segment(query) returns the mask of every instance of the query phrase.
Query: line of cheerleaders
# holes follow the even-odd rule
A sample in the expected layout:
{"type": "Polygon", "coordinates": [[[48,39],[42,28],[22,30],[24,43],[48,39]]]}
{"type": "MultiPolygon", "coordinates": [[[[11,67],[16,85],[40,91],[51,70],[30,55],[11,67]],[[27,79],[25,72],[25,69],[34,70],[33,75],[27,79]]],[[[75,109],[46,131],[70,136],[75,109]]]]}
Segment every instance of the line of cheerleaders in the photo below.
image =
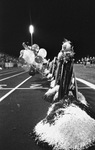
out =
{"type": "Polygon", "coordinates": [[[20,58],[23,58],[24,62],[28,65],[30,75],[34,75],[39,72],[42,76],[42,78],[46,78],[49,81],[50,85],[49,89],[46,92],[43,99],[50,103],[50,105],[47,112],[46,117],[41,120],[41,121],[37,123],[33,129],[33,138],[37,145],[44,148],[45,150],[49,149],[50,150],[72,150],[95,149],[95,115],[91,107],[88,103],[88,101],[84,96],[83,94],[78,91],[77,83],[75,73],[73,67],[74,61],[74,51],[71,42],[65,39],[63,43],[62,44],[62,48],[59,52],[57,56],[52,61],[46,59],[47,53],[47,51],[43,48],[39,48],[38,44],[33,44],[32,47],[27,46],[24,42],[23,44],[24,50],[20,50],[20,58]]]}

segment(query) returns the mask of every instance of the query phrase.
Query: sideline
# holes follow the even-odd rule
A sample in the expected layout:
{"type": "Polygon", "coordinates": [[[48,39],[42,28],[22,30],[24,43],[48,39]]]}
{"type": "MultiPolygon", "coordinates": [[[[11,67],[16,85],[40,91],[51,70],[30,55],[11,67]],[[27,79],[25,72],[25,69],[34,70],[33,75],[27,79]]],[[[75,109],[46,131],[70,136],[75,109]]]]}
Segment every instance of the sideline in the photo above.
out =
{"type": "Polygon", "coordinates": [[[21,70],[21,68],[8,68],[10,69],[6,69],[0,70],[0,74],[5,73],[11,72],[12,71],[21,70]]]}
{"type": "MultiPolygon", "coordinates": [[[[6,72],[1,74],[0,75],[1,76],[13,73],[18,72],[18,69],[17,71],[13,71],[11,70],[10,72],[6,72]]],[[[19,72],[21,72],[20,70],[19,72]]]]}
{"type": "Polygon", "coordinates": [[[78,78],[75,79],[80,82],[81,82],[95,90],[95,84],[93,84],[85,80],[78,78]]]}
{"type": "Polygon", "coordinates": [[[19,87],[32,77],[33,76],[30,76],[27,78],[22,82],[10,91],[6,94],[0,98],[0,102],[3,100],[13,92],[19,87]]]}
{"type": "Polygon", "coordinates": [[[27,72],[28,71],[24,71],[24,72],[19,73],[5,78],[1,79],[0,81],[4,81],[5,80],[19,75],[27,72]]]}
{"type": "MultiPolygon", "coordinates": [[[[50,88],[46,87],[44,87],[40,86],[42,87],[37,87],[27,88],[29,87],[25,88],[18,88],[15,90],[28,90],[35,89],[33,90],[39,89],[43,89],[44,91],[44,89],[48,90],[50,88]]],[[[1,91],[6,90],[12,90],[14,88],[1,88],[0,90],[3,90],[1,91]]]]}

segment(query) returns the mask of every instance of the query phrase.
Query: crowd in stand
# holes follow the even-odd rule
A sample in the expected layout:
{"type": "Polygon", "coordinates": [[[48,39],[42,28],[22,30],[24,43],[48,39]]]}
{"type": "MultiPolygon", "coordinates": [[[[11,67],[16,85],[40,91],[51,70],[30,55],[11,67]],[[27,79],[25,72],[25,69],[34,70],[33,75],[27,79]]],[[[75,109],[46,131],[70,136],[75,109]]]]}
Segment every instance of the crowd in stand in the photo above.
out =
{"type": "Polygon", "coordinates": [[[79,64],[83,64],[84,66],[88,65],[92,65],[95,64],[95,57],[94,56],[92,57],[86,56],[88,57],[83,57],[76,62],[79,64]]]}
{"type": "Polygon", "coordinates": [[[19,67],[20,62],[19,62],[18,58],[11,56],[7,54],[1,53],[0,51],[0,67],[1,69],[8,68],[19,67]]]}

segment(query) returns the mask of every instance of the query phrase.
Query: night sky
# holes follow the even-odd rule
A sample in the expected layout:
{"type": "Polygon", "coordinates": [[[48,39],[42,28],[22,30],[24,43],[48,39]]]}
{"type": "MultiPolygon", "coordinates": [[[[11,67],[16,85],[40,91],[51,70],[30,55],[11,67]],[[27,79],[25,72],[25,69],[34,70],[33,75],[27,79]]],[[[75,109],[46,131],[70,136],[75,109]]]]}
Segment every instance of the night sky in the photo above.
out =
{"type": "Polygon", "coordinates": [[[22,42],[27,42],[31,43],[31,36],[29,32],[29,25],[31,24],[34,26],[33,43],[39,44],[40,48],[45,48],[47,51],[48,55],[47,57],[52,59],[53,57],[57,55],[61,48],[62,43],[64,39],[65,38],[71,41],[73,46],[74,46],[75,56],[76,58],[80,58],[86,56],[95,56],[95,0],[0,0],[0,51],[8,54],[14,56],[19,57],[19,52],[23,49],[22,44],[22,42]]]}

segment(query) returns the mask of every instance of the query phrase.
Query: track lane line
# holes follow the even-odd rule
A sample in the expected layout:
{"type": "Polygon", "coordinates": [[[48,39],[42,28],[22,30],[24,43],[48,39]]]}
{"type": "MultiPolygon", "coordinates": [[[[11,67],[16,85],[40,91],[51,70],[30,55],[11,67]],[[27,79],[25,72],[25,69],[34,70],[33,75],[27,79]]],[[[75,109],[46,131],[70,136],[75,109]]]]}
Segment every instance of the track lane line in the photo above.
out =
{"type": "MultiPolygon", "coordinates": [[[[49,87],[34,87],[32,88],[28,87],[26,88],[17,88],[17,90],[25,90],[38,89],[49,89],[49,87]]],[[[89,89],[93,89],[90,87],[78,87],[78,90],[82,90],[80,89],[84,90],[89,89]]],[[[14,88],[9,88],[3,87],[5,88],[1,87],[0,90],[12,90],[14,88]]]]}
{"type": "Polygon", "coordinates": [[[15,71],[12,71],[5,73],[0,74],[0,76],[1,76],[13,73],[20,72],[22,71],[17,71],[19,70],[15,71]]]}
{"type": "Polygon", "coordinates": [[[28,71],[24,71],[24,72],[19,73],[5,78],[1,79],[0,81],[4,81],[5,80],[19,75],[27,72],[28,71]]]}
{"type": "Polygon", "coordinates": [[[19,87],[32,77],[33,76],[30,76],[27,78],[22,82],[10,91],[6,94],[0,98],[0,102],[10,95],[12,93],[19,87]]]}
{"type": "MultiPolygon", "coordinates": [[[[33,90],[40,89],[50,89],[47,87],[36,87],[30,88],[26,87],[28,88],[17,88],[17,90],[32,90],[35,89],[33,90]]],[[[12,90],[14,88],[1,88],[0,90],[12,90]]]]}
{"type": "Polygon", "coordinates": [[[76,80],[82,83],[83,83],[88,86],[95,90],[95,84],[93,84],[83,79],[77,78],[76,79],[76,80]]]}

